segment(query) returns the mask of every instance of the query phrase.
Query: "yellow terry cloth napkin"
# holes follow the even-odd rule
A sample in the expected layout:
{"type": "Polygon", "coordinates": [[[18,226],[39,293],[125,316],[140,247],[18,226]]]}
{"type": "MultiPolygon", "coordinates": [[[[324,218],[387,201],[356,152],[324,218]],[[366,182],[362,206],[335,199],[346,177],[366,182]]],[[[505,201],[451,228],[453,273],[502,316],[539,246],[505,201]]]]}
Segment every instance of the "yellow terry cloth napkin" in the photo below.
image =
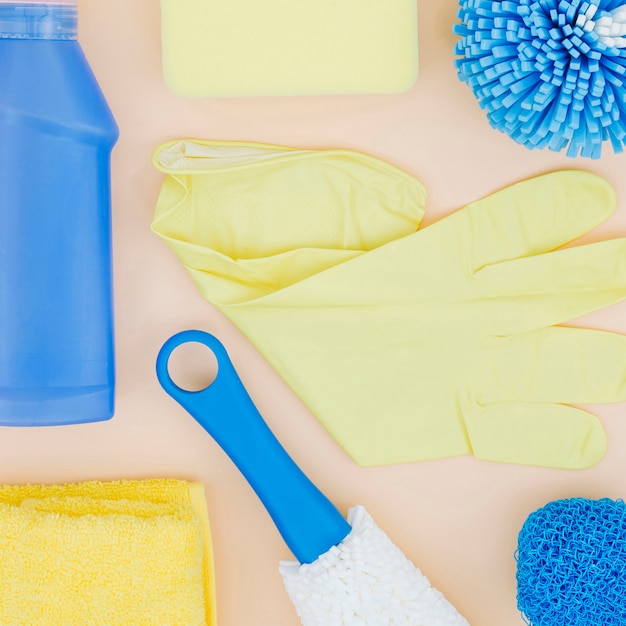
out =
{"type": "Polygon", "coordinates": [[[133,626],[149,625],[170,626],[215,625],[213,561],[209,526],[203,485],[184,481],[155,479],[141,481],[93,482],[63,485],[0,486],[0,624],[8,626],[69,625],[97,624],[133,626]]]}

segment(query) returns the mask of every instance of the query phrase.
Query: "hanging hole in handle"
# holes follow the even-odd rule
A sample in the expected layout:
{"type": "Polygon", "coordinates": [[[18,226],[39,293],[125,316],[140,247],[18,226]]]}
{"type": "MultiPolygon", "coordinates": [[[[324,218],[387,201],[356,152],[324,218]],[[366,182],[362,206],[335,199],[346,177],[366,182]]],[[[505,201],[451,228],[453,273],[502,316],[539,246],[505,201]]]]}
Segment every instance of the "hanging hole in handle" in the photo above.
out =
{"type": "Polygon", "coordinates": [[[216,379],[219,367],[217,359],[212,350],[201,342],[189,341],[178,346],[172,351],[167,364],[168,373],[175,385],[188,392],[198,392],[209,388],[216,379]]]}

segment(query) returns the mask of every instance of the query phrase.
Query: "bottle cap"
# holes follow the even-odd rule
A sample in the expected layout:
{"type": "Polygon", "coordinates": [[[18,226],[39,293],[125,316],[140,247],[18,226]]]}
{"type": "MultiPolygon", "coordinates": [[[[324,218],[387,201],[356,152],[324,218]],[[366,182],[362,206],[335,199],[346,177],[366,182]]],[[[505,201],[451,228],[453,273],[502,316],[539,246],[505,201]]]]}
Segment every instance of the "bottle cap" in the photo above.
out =
{"type": "Polygon", "coordinates": [[[0,0],[0,38],[21,39],[72,40],[77,39],[77,0],[0,0]]]}

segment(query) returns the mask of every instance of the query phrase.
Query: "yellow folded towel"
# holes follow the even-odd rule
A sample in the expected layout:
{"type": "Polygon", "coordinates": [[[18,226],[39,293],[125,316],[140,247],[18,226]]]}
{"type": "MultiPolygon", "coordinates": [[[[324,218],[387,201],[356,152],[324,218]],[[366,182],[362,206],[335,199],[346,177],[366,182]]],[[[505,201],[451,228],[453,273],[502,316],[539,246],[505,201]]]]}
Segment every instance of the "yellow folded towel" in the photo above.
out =
{"type": "Polygon", "coordinates": [[[138,626],[145,625],[174,626],[215,625],[215,602],[212,549],[204,490],[201,484],[182,481],[154,479],[141,481],[95,482],[52,486],[36,485],[0,487],[0,624],[9,626],[64,625],[79,626],[83,624],[138,626]]]}

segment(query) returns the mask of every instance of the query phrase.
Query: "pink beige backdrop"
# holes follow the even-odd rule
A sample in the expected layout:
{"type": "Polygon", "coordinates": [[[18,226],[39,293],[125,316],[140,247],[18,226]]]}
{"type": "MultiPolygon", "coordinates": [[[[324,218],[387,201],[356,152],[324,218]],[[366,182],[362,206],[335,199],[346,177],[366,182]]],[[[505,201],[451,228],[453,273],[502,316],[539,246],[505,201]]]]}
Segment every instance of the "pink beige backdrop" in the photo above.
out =
{"type": "MultiPolygon", "coordinates": [[[[200,328],[216,333],[226,345],[260,410],[293,457],[344,512],[354,503],[363,503],[395,542],[475,626],[521,626],[523,622],[517,610],[514,554],[517,533],[528,514],[552,499],[575,496],[616,498],[626,496],[626,404],[593,407],[603,420],[609,439],[609,453],[596,468],[578,472],[489,464],[468,457],[400,466],[362,469],[354,465],[238,331],[199,296],[180,264],[148,227],[162,177],[150,166],[151,151],[163,141],[182,137],[250,140],[306,147],[349,147],[384,158],[421,178],[429,192],[427,224],[489,192],[520,179],[559,168],[584,168],[608,177],[617,190],[619,206],[614,216],[583,241],[626,235],[626,157],[607,152],[600,161],[574,160],[549,152],[531,152],[491,129],[468,88],[457,80],[453,64],[454,0],[420,1],[420,76],[414,88],[404,95],[223,100],[180,100],[167,91],[161,77],[158,1],[154,0],[80,0],[80,40],[120,125],[121,137],[113,157],[113,215],[118,379],[116,416],[103,424],[39,429],[0,429],[0,483],[56,482],[160,476],[199,480],[205,484],[213,530],[219,626],[295,626],[299,623],[277,572],[278,560],[291,556],[258,500],[219,448],[185,412],[161,391],[154,374],[154,359],[163,341],[179,329],[200,328]]],[[[625,303],[576,321],[581,324],[626,333],[625,303]]]]}

